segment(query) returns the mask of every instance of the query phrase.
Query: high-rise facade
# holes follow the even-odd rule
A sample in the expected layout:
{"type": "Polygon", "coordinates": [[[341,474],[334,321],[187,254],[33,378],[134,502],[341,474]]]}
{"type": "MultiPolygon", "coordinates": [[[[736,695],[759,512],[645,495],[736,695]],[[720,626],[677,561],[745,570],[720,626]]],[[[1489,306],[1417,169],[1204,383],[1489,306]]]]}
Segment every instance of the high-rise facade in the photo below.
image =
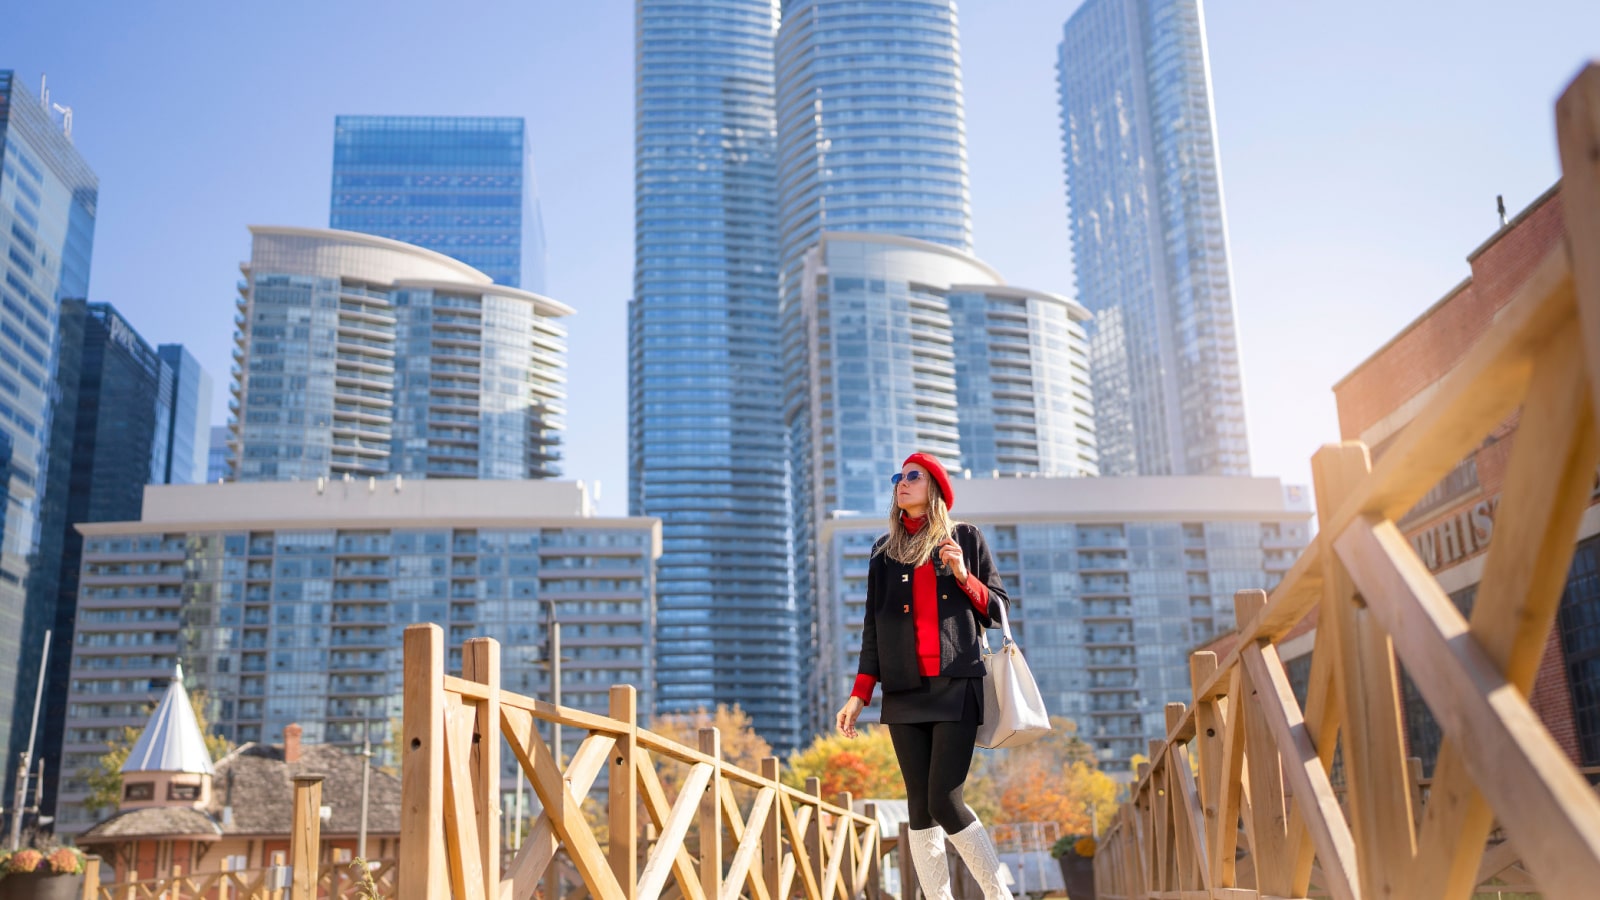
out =
{"type": "Polygon", "coordinates": [[[43,784],[45,809],[53,809],[62,772],[58,769],[65,726],[71,647],[75,638],[82,539],[74,527],[79,523],[136,520],[140,516],[145,484],[162,483],[170,451],[174,374],[163,359],[112,305],[71,299],[61,302],[58,383],[64,405],[56,421],[70,430],[70,472],[59,575],[59,590],[52,614],[52,653],[47,668],[36,753],[47,762],[43,784]]]}
{"type": "Polygon", "coordinates": [[[548,478],[559,474],[559,436],[565,411],[565,329],[559,320],[573,310],[546,297],[492,283],[487,275],[442,254],[380,237],[341,231],[252,226],[252,256],[239,287],[233,393],[232,472],[237,481],[312,480],[325,476],[515,479],[548,478]]]}
{"type": "MultiPolygon", "coordinates": [[[[973,256],[946,246],[890,235],[824,232],[799,265],[786,272],[783,313],[785,412],[791,456],[795,593],[806,640],[826,660],[841,653],[842,632],[829,626],[838,613],[838,595],[824,593],[826,559],[817,539],[830,519],[860,513],[880,527],[892,496],[891,478],[911,452],[933,452],[949,469],[1067,477],[1096,475],[1084,309],[1066,297],[1007,286],[998,272],[973,256]]],[[[811,727],[822,728],[837,699],[828,669],[816,667],[805,686],[811,727]]]]}
{"type": "MultiPolygon", "coordinates": [[[[659,523],[653,519],[596,517],[582,487],[569,482],[418,481],[392,478],[379,480],[158,486],[147,490],[140,520],[85,525],[79,636],[73,648],[60,828],[74,834],[93,822],[80,805],[88,792],[82,776],[125,725],[141,725],[180,661],[189,688],[205,691],[212,728],[235,741],[276,741],[287,724],[300,724],[306,741],[358,748],[367,729],[382,754],[402,710],[402,631],[407,624],[432,621],[446,628],[451,671],[458,671],[463,641],[484,635],[502,642],[502,687],[524,695],[549,697],[547,617],[553,612],[561,627],[563,705],[604,713],[612,684],[636,684],[642,718],[653,714],[653,562],[660,549],[659,523]]],[[[516,763],[506,754],[504,784],[514,785],[516,763]]]]}
{"type": "MultiPolygon", "coordinates": [[[[1234,627],[1234,590],[1274,588],[1309,540],[1310,512],[1303,489],[1285,488],[1276,479],[1203,477],[1083,478],[976,478],[955,480],[961,518],[983,530],[997,569],[1013,598],[1009,615],[1049,713],[1071,718],[1109,772],[1127,772],[1127,760],[1166,733],[1165,703],[1192,701],[1187,654],[1198,645],[1234,627]]],[[[872,545],[885,528],[882,514],[830,519],[822,531],[826,631],[838,635],[822,665],[830,699],[847,696],[856,672],[867,574],[872,545]]],[[[863,711],[862,721],[877,721],[879,704],[863,711]]]]}
{"type": "Polygon", "coordinates": [[[152,474],[152,483],[179,484],[205,483],[209,467],[211,429],[209,424],[213,385],[211,377],[182,344],[162,344],[156,352],[169,373],[165,407],[169,411],[164,439],[158,441],[163,451],[161,471],[152,474]]]}
{"type": "Polygon", "coordinates": [[[777,0],[710,0],[695,5],[666,0],[638,0],[636,7],[636,254],[634,294],[629,307],[630,511],[663,519],[663,552],[658,571],[657,673],[661,712],[682,712],[717,704],[737,704],[750,714],[758,731],[780,751],[797,748],[803,738],[799,701],[800,659],[789,579],[778,311],[773,44],[778,22],[777,0]]]}
{"type": "MultiPolygon", "coordinates": [[[[8,761],[25,748],[44,634],[53,622],[70,465],[71,417],[57,415],[65,404],[55,383],[60,301],[87,296],[99,180],[39,98],[23,87],[12,71],[0,70],[0,337],[0,447],[5,448],[5,532],[0,538],[0,750],[9,750],[8,761]]],[[[9,763],[0,781],[14,776],[9,763]]],[[[57,641],[53,653],[68,652],[57,641]]]]}
{"type": "Polygon", "coordinates": [[[210,444],[207,457],[206,483],[213,483],[228,479],[230,473],[229,462],[229,447],[230,431],[227,425],[213,425],[209,432],[210,444]]]}
{"type": "Polygon", "coordinates": [[[1092,342],[1101,468],[1108,475],[1249,475],[1250,465],[1207,48],[1200,0],[1086,0],[1066,23],[1058,61],[1061,124],[1078,297],[1095,315],[1092,342]]]}
{"type": "Polygon", "coordinates": [[[524,119],[512,117],[381,116],[338,116],[335,122],[334,153],[330,227],[382,236],[438,251],[488,274],[497,284],[543,291],[544,237],[527,158],[524,119]]]}
{"type": "Polygon", "coordinates": [[[783,5],[783,23],[776,42],[777,98],[777,167],[782,265],[789,267],[827,231],[872,232],[915,238],[971,252],[972,240],[957,18],[954,0],[897,0],[888,3],[857,0],[790,0],[783,5]]]}

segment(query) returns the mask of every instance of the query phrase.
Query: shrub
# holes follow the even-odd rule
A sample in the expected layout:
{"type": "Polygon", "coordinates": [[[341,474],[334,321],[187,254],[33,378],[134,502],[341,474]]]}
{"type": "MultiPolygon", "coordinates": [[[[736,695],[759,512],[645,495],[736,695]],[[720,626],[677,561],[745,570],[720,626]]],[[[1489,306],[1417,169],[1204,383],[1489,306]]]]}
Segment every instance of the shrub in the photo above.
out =
{"type": "Polygon", "coordinates": [[[7,873],[32,873],[37,871],[44,860],[44,855],[35,849],[24,849],[16,852],[0,862],[7,873]]]}
{"type": "Polygon", "coordinates": [[[70,875],[82,873],[85,868],[85,855],[77,849],[68,847],[59,847],[47,856],[50,872],[61,875],[70,875]]]}

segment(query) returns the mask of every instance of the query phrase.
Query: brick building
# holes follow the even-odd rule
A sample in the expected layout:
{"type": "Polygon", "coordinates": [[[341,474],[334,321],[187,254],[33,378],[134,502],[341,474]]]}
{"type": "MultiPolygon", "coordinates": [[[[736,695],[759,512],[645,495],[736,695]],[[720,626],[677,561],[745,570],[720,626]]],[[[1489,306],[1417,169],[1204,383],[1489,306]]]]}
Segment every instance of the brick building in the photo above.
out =
{"type": "MultiPolygon", "coordinates": [[[[1468,255],[1470,275],[1334,386],[1342,439],[1365,441],[1376,461],[1402,430],[1431,400],[1443,379],[1494,326],[1501,312],[1538,263],[1565,234],[1558,191],[1553,187],[1468,255]]],[[[1600,507],[1593,496],[1582,524],[1556,627],[1552,629],[1530,701],[1559,744],[1577,766],[1600,766],[1600,507]]],[[[1502,481],[1518,429],[1515,413],[1396,523],[1463,613],[1470,614],[1493,534],[1502,481]]],[[[1439,730],[1412,682],[1401,679],[1410,756],[1422,757],[1425,773],[1430,774],[1438,751],[1439,730]]],[[[1309,667],[1310,635],[1291,636],[1284,648],[1291,674],[1303,678],[1309,667]]]]}

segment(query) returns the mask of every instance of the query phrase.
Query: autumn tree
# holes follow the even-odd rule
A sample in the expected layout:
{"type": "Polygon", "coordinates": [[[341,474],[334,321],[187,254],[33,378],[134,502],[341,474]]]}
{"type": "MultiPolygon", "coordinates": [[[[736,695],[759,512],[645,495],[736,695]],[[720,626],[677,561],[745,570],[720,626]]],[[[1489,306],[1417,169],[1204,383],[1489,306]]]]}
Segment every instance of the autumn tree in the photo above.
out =
{"type": "MultiPolygon", "coordinates": [[[[731,707],[719,704],[713,713],[702,707],[691,713],[662,715],[650,719],[648,730],[691,749],[698,749],[700,728],[715,727],[719,731],[722,760],[758,775],[761,760],[773,755],[771,745],[757,733],[748,714],[736,705],[731,707]]],[[[656,752],[651,756],[670,803],[676,796],[677,790],[688,770],[687,764],[678,764],[656,752]]],[[[744,789],[736,786],[736,795],[743,797],[744,789]]]]}
{"type": "Polygon", "coordinates": [[[968,803],[978,810],[980,803],[992,807],[992,820],[1000,823],[1055,822],[1066,832],[1089,832],[1096,812],[1101,822],[1108,822],[1117,805],[1117,784],[1097,767],[1093,748],[1077,736],[1076,725],[1068,719],[1053,716],[1051,734],[1026,746],[988,755],[974,791],[968,790],[968,803]]]}
{"type": "MultiPolygon", "coordinates": [[[[94,767],[79,771],[89,788],[89,794],[84,803],[89,812],[96,816],[119,807],[122,796],[122,779],[121,768],[142,732],[140,728],[125,725],[119,734],[107,743],[107,752],[100,757],[94,767]]],[[[211,759],[215,761],[232,750],[234,745],[225,736],[211,733],[206,712],[206,693],[200,689],[188,694],[191,706],[211,759]]],[[[146,713],[154,709],[152,704],[146,713]]]]}
{"type": "Polygon", "coordinates": [[[904,799],[906,794],[888,730],[885,726],[864,726],[857,738],[851,739],[835,732],[819,736],[805,750],[792,753],[781,776],[784,783],[802,790],[808,777],[819,777],[823,797],[829,801],[841,791],[849,791],[856,799],[904,799]]]}

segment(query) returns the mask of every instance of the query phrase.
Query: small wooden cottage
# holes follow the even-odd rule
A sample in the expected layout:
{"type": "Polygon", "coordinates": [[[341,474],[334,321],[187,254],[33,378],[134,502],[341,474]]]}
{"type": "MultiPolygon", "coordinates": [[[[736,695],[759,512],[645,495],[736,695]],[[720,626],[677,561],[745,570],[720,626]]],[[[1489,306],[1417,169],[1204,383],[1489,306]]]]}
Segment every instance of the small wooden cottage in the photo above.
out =
{"type": "MultiPolygon", "coordinates": [[[[245,743],[213,764],[184,688],[180,669],[122,767],[123,791],[119,811],[78,836],[77,845],[104,858],[101,882],[123,882],[222,871],[260,870],[284,862],[289,848],[296,775],[322,775],[321,870],[350,861],[356,852],[360,825],[363,760],[358,753],[329,745],[302,745],[299,725],[285,727],[283,745],[245,743]]],[[[372,768],[368,796],[367,855],[373,861],[396,859],[400,826],[400,779],[372,768]]]]}

